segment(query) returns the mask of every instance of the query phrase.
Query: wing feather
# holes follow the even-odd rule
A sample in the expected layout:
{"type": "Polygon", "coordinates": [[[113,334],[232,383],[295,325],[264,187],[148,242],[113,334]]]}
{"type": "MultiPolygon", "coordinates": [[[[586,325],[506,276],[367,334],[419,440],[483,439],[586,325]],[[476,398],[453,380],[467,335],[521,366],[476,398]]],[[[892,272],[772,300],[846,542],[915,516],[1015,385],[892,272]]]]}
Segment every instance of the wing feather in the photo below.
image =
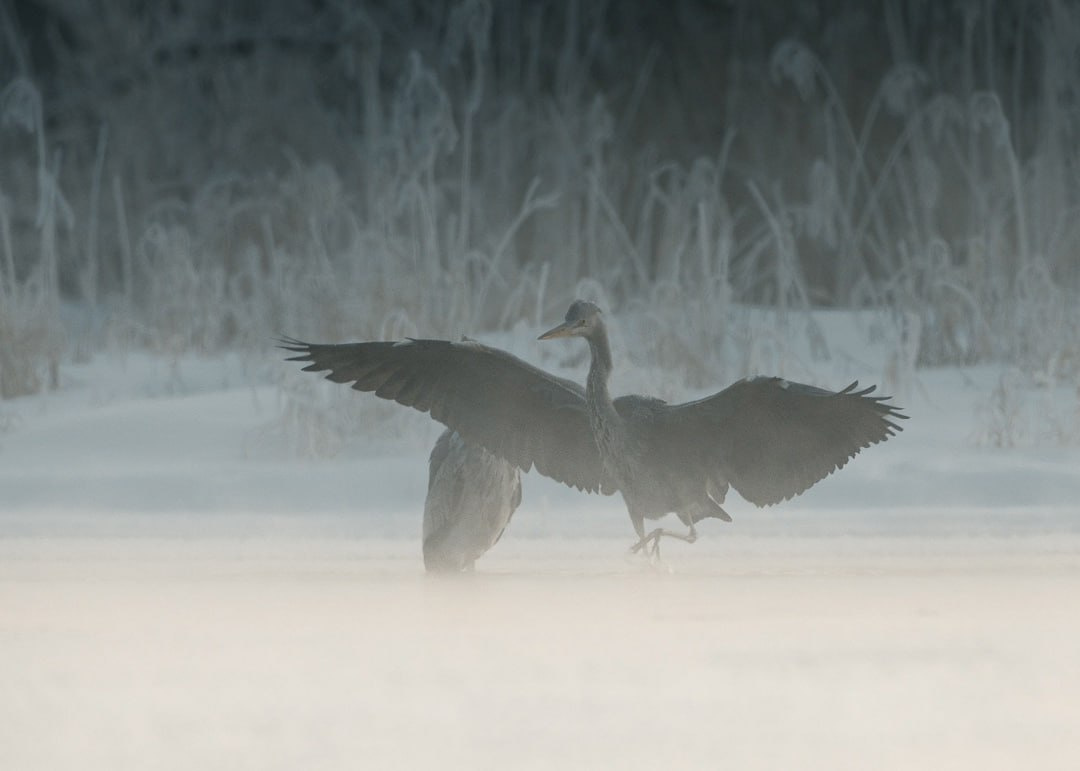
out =
{"type": "Polygon", "coordinates": [[[503,351],[471,341],[409,340],[398,342],[367,342],[329,345],[282,338],[281,347],[298,355],[288,360],[308,363],[302,370],[323,373],[332,382],[352,384],[352,388],[426,412],[464,437],[526,471],[533,467],[546,476],[578,489],[594,492],[601,488],[601,463],[588,421],[583,389],[576,383],[551,375],[503,351]]]}
{"type": "Polygon", "coordinates": [[[908,418],[885,398],[871,396],[874,386],[859,390],[857,381],[838,393],[773,377],[745,379],[712,396],[695,402],[670,406],[656,417],[669,449],[682,457],[671,461],[695,466],[705,459],[745,498],[758,506],[771,505],[796,496],[844,465],[862,449],[883,441],[902,430],[896,421],[908,418]]]}

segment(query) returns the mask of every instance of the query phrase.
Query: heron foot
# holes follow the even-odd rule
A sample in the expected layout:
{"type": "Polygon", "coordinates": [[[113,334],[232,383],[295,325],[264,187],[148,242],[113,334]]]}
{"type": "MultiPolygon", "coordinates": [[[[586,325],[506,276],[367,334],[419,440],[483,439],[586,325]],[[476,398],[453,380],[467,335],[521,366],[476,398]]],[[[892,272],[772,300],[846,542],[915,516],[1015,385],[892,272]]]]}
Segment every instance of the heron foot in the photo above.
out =
{"type": "Polygon", "coordinates": [[[688,533],[684,534],[670,531],[663,528],[657,528],[642,537],[638,542],[631,546],[631,553],[637,553],[643,551],[652,561],[660,561],[660,539],[665,536],[675,538],[693,544],[697,539],[696,529],[691,523],[688,533]]]}
{"type": "Polygon", "coordinates": [[[647,556],[655,556],[658,550],[658,542],[663,530],[658,528],[643,536],[634,544],[630,548],[630,552],[634,554],[641,553],[647,556]]]}

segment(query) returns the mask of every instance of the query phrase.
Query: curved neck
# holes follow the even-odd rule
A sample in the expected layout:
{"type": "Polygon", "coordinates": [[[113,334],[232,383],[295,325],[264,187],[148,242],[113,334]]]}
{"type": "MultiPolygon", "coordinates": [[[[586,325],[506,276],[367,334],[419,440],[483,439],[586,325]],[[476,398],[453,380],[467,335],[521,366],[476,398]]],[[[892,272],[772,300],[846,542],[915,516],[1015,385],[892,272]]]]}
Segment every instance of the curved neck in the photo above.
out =
{"type": "Polygon", "coordinates": [[[586,393],[588,401],[595,406],[603,404],[610,405],[611,401],[608,389],[608,381],[613,367],[609,343],[606,331],[602,324],[598,324],[595,331],[587,339],[591,352],[591,362],[586,385],[586,393]]]}

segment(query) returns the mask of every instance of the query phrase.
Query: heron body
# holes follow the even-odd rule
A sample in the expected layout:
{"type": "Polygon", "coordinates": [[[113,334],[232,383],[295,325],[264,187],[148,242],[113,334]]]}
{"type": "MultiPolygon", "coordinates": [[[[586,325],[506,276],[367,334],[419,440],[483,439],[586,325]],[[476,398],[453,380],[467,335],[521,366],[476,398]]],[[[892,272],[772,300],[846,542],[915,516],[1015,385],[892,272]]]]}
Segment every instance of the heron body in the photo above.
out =
{"type": "Polygon", "coordinates": [[[492,454],[479,445],[467,442],[455,432],[447,428],[438,439],[430,455],[428,491],[424,511],[422,545],[425,568],[430,572],[454,572],[471,571],[476,561],[498,542],[521,500],[520,472],[518,468],[492,454]]]}
{"type": "Polygon", "coordinates": [[[694,541],[696,523],[708,517],[731,520],[721,505],[730,486],[753,504],[766,507],[797,495],[844,465],[862,449],[887,439],[901,429],[895,420],[907,418],[884,398],[869,396],[874,387],[858,390],[855,382],[838,393],[773,377],[745,378],[712,396],[679,405],[635,394],[612,399],[607,387],[613,364],[602,313],[595,304],[575,300],[561,324],[540,336],[542,340],[565,337],[583,337],[590,347],[591,362],[585,388],[539,369],[505,352],[470,341],[415,340],[324,345],[285,339],[282,347],[299,354],[291,360],[307,362],[306,371],[327,372],[327,378],[428,413],[471,442],[524,471],[536,468],[540,473],[583,491],[621,494],[638,537],[634,550],[650,547],[656,555],[661,535],[694,541]],[[643,521],[675,513],[690,530],[684,534],[657,529],[646,535],[643,521]]]}
{"type": "Polygon", "coordinates": [[[607,333],[599,310],[594,304],[578,301],[571,306],[563,323],[540,336],[541,340],[572,336],[583,336],[590,346],[591,364],[586,383],[585,398],[590,427],[600,458],[603,478],[622,495],[639,540],[635,550],[652,541],[655,553],[661,534],[691,541],[696,539],[695,523],[710,516],[730,522],[730,517],[720,505],[727,489],[714,489],[719,501],[710,493],[709,470],[697,458],[685,457],[686,466],[665,459],[666,446],[661,415],[667,405],[663,400],[635,395],[622,397],[617,404],[610,396],[608,384],[613,365],[607,333]],[[644,519],[657,519],[673,511],[690,530],[686,535],[658,529],[645,536],[644,519]]]}

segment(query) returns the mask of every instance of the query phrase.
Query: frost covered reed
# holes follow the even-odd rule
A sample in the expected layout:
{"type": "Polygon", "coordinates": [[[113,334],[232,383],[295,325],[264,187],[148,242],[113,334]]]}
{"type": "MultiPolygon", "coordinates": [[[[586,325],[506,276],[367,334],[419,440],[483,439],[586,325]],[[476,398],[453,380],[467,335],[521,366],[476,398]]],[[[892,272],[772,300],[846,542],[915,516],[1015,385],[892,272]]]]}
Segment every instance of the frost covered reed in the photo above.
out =
{"type": "Polygon", "coordinates": [[[63,356],[107,346],[167,351],[262,350],[276,331],[325,338],[476,334],[550,321],[582,287],[600,287],[609,308],[653,324],[643,353],[701,383],[716,370],[716,349],[734,334],[747,367],[810,308],[879,309],[895,321],[896,367],[998,361],[1064,378],[1080,373],[1080,219],[1076,53],[1080,46],[1080,9],[1069,4],[886,3],[880,17],[858,2],[804,2],[786,11],[745,1],[724,6],[685,0],[664,8],[636,4],[467,0],[441,3],[257,4],[241,11],[206,1],[171,7],[55,2],[31,20],[5,9],[0,17],[9,51],[0,55],[0,395],[10,396],[47,386],[63,356]],[[740,329],[737,314],[750,307],[774,308],[773,322],[740,329]]]}

